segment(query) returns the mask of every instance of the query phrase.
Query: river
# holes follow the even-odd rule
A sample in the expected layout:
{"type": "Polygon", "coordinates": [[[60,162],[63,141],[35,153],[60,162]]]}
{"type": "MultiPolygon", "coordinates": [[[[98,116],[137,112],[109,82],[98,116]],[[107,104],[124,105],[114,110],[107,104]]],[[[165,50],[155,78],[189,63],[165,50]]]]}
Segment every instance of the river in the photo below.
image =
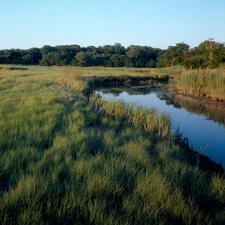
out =
{"type": "Polygon", "coordinates": [[[163,113],[170,114],[171,120],[171,128],[175,134],[178,128],[182,134],[182,137],[188,137],[189,145],[195,150],[207,156],[217,163],[220,163],[225,169],[225,111],[215,107],[211,107],[203,104],[191,102],[187,100],[178,99],[175,94],[168,92],[167,87],[157,86],[150,87],[140,86],[135,87],[121,88],[102,88],[95,91],[95,93],[102,96],[106,100],[112,100],[110,101],[120,100],[126,103],[141,107],[150,108],[154,107],[158,113],[163,113]]]}

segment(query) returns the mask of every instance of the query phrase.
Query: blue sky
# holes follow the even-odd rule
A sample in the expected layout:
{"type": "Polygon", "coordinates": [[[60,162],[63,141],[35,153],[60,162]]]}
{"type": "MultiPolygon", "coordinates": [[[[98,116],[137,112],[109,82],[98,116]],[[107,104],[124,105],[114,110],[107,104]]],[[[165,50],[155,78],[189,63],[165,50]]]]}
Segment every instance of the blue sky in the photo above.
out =
{"type": "Polygon", "coordinates": [[[33,47],[41,47],[44,45],[51,45],[78,44],[82,46],[112,44],[118,42],[125,46],[132,44],[145,45],[162,48],[166,48],[170,45],[174,45],[179,42],[183,42],[187,43],[193,47],[212,36],[215,40],[221,42],[225,42],[225,0],[115,0],[111,1],[107,0],[38,0],[34,1],[28,0],[0,0],[0,49],[9,48],[21,48],[25,49],[33,47]]]}

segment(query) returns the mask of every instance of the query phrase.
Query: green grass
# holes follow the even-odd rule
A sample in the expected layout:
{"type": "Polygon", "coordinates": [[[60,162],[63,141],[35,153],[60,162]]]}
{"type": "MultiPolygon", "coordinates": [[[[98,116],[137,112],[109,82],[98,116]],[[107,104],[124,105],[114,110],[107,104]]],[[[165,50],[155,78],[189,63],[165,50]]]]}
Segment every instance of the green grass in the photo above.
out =
{"type": "Polygon", "coordinates": [[[170,136],[170,119],[168,115],[165,115],[157,114],[155,110],[153,109],[148,110],[144,108],[140,108],[136,107],[134,108],[130,105],[125,105],[121,102],[119,101],[115,102],[105,101],[102,97],[93,95],[90,100],[91,102],[95,107],[98,111],[101,111],[107,115],[115,116],[115,118],[119,120],[124,118],[134,127],[143,129],[145,133],[151,136],[151,138],[156,140],[157,141],[162,138],[166,138],[170,136]]]}
{"type": "Polygon", "coordinates": [[[225,101],[225,70],[221,68],[220,69],[208,70],[210,69],[202,70],[191,70],[182,72],[179,78],[177,79],[175,87],[176,92],[184,94],[209,98],[215,100],[225,101]]]}
{"type": "MultiPolygon", "coordinates": [[[[190,160],[182,149],[175,145],[169,134],[169,118],[165,116],[159,116],[152,110],[134,109],[119,103],[108,103],[99,98],[93,97],[89,99],[81,93],[89,86],[87,79],[80,79],[93,73],[97,76],[103,76],[106,69],[97,68],[45,67],[27,67],[29,70],[0,70],[0,219],[0,224],[121,224],[224,224],[225,220],[224,212],[225,208],[224,188],[225,178],[223,174],[213,174],[209,176],[190,160]]],[[[136,71],[131,69],[131,75],[126,70],[119,72],[120,69],[108,70],[107,74],[112,75],[112,70],[119,75],[138,76],[136,71]]]]}
{"type": "Polygon", "coordinates": [[[223,64],[219,68],[213,69],[204,69],[188,70],[178,64],[177,66],[159,69],[152,69],[152,74],[168,75],[174,78],[175,81],[174,84],[171,84],[173,90],[178,93],[185,94],[193,96],[208,98],[212,100],[221,101],[225,101],[225,68],[223,64]]]}

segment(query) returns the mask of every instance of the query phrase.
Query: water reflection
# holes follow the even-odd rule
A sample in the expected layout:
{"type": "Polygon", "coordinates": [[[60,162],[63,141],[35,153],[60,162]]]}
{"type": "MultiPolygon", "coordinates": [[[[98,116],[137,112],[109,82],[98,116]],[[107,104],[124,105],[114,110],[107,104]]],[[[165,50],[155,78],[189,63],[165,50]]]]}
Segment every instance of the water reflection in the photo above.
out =
{"type": "Polygon", "coordinates": [[[171,117],[171,126],[174,131],[179,127],[183,137],[188,137],[190,143],[196,151],[200,151],[202,145],[206,147],[203,153],[218,163],[221,163],[225,169],[225,111],[218,108],[181,99],[176,98],[175,94],[168,92],[166,85],[156,86],[158,85],[150,87],[142,86],[137,86],[121,88],[103,88],[95,91],[96,93],[101,95],[107,100],[121,100],[125,102],[139,106],[143,106],[147,108],[155,107],[157,111],[161,113],[170,113],[171,117]]]}

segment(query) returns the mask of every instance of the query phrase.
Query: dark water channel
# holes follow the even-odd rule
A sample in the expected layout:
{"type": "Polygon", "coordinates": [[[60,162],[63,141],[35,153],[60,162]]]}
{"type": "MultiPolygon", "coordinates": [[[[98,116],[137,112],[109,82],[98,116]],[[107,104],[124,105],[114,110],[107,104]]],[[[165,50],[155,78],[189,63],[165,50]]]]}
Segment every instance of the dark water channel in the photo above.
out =
{"type": "Polygon", "coordinates": [[[222,110],[216,107],[207,106],[203,104],[195,103],[185,100],[178,99],[175,94],[168,92],[166,86],[154,86],[150,88],[143,86],[121,88],[103,88],[99,89],[94,93],[101,95],[106,100],[120,100],[126,103],[147,108],[151,108],[154,107],[158,112],[163,113],[170,114],[171,118],[171,128],[175,134],[178,127],[180,132],[182,133],[182,138],[187,137],[190,145],[195,151],[204,151],[201,153],[207,156],[216,162],[221,164],[225,169],[225,110],[222,110]]]}

